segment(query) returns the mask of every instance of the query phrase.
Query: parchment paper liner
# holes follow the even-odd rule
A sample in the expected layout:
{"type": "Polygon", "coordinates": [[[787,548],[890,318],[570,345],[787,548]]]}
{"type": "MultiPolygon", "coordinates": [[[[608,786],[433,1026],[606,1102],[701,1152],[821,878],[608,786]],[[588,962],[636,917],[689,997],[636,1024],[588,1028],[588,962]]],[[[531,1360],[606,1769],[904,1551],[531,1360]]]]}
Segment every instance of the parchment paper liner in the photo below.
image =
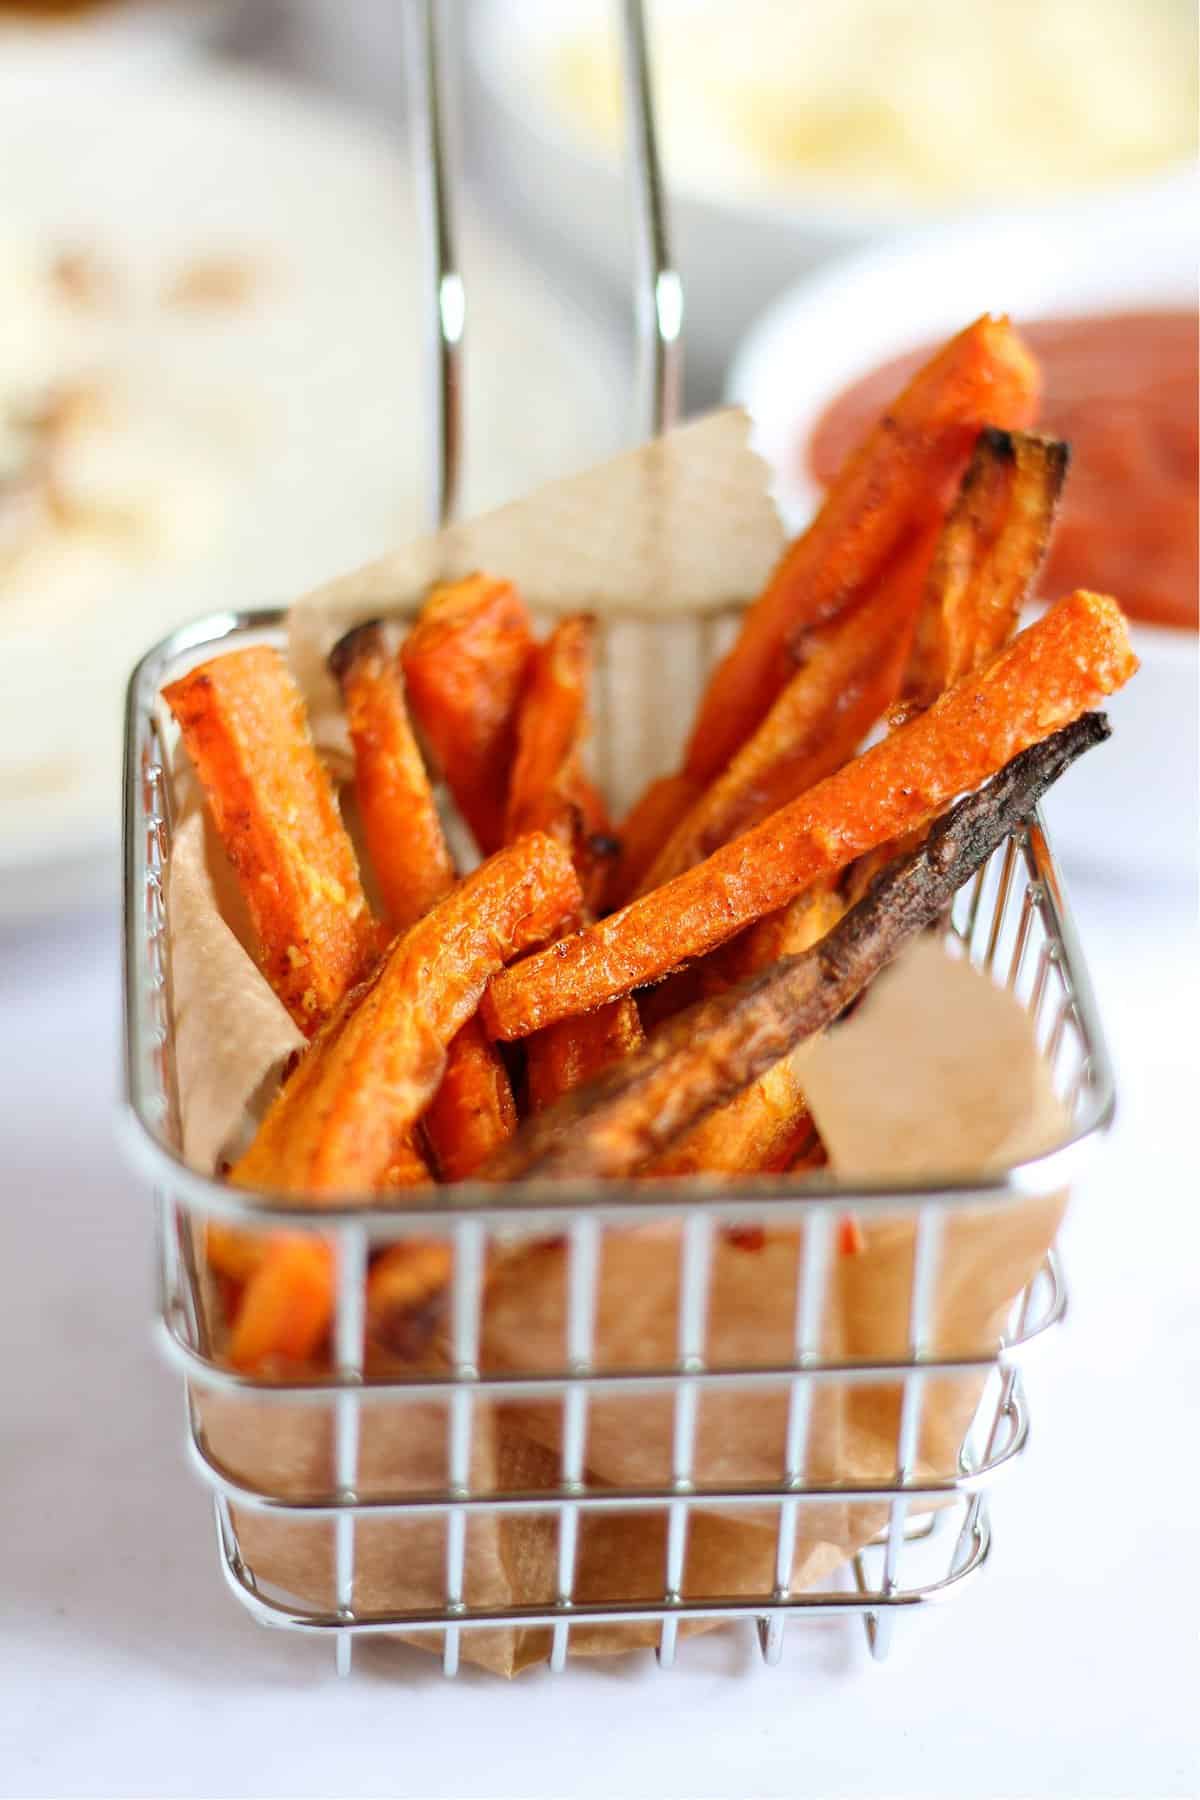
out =
{"type": "MultiPolygon", "coordinates": [[[[323,657],[349,623],[417,606],[430,582],[484,567],[512,578],[541,611],[595,610],[602,624],[596,749],[614,805],[620,809],[643,780],[671,765],[721,628],[710,621],[755,593],[780,550],[781,532],[740,413],[722,413],[493,514],[455,526],[323,589],[292,609],[288,653],[305,690],[318,742],[336,771],[347,769],[345,731],[323,657]],[[639,614],[678,615],[651,627],[639,614]]],[[[1015,1001],[930,941],[910,951],[842,1028],[803,1052],[805,1084],[836,1172],[847,1179],[974,1175],[1045,1146],[1061,1134],[1062,1116],[1024,1014],[1015,1001]]],[[[247,932],[223,858],[206,831],[189,776],[175,769],[176,826],[168,885],[183,1154],[206,1172],[243,1142],[297,1036],[246,952],[247,932]]],[[[1036,1271],[1058,1228],[1063,1195],[957,1213],[946,1225],[934,1305],[934,1349],[991,1353],[1011,1301],[1036,1271]]],[[[239,1480],[295,1499],[333,1489],[331,1404],[296,1406],[209,1392],[195,1393],[209,1451],[239,1480]]],[[[757,1250],[719,1237],[714,1249],[707,1358],[724,1366],[787,1364],[793,1353],[795,1282],[805,1234],[772,1228],[757,1250]]],[[[677,1230],[659,1225],[604,1234],[594,1361],[605,1369],[659,1367],[676,1359],[677,1230]]],[[[864,1253],[832,1260],[820,1344],[825,1355],[883,1359],[906,1353],[914,1219],[868,1222],[864,1253]]],[[[481,1352],[485,1371],[531,1372],[563,1367],[563,1248],[544,1244],[508,1247],[486,1291],[481,1352]]],[[[899,1388],[817,1385],[804,1470],[809,1481],[890,1479],[895,1467],[899,1388]]],[[[439,1608],[445,1596],[445,1522],[422,1517],[358,1521],[354,1605],[368,1613],[439,1608]]],[[[788,1395],[783,1385],[705,1396],[698,1415],[693,1479],[700,1485],[780,1481],[788,1395]]],[[[470,1607],[544,1603],[555,1594],[557,1539],[553,1515],[482,1515],[468,1523],[464,1598],[470,1607]]],[[[358,1489],[365,1495],[414,1494],[446,1484],[446,1411],[440,1404],[368,1400],[363,1407],[358,1489]]],[[[691,1513],[684,1593],[770,1596],[774,1583],[776,1510],[750,1506],[691,1513]]],[[[553,1404],[497,1407],[476,1401],[471,1491],[533,1491],[558,1485],[561,1414],[553,1404]]],[[[662,1597],[666,1517],[606,1512],[582,1516],[575,1593],[579,1602],[662,1597]]],[[[589,1409],[586,1480],[601,1487],[659,1484],[671,1473],[671,1398],[594,1399],[589,1409]]],[[[315,1608],[333,1605],[333,1526],[236,1510],[241,1553],[258,1578],[315,1608]]],[[[800,1508],[793,1588],[818,1583],[880,1528],[882,1507],[823,1503],[800,1508]]],[[[980,1393],[978,1381],[928,1384],[920,1442],[920,1471],[949,1476],[980,1393]]],[[[463,1657],[509,1675],[547,1655],[546,1631],[465,1631],[463,1657]]],[[[571,1650],[587,1655],[654,1641],[658,1626],[573,1627],[571,1650]]],[[[438,1649],[434,1633],[412,1641],[438,1649]]]]}

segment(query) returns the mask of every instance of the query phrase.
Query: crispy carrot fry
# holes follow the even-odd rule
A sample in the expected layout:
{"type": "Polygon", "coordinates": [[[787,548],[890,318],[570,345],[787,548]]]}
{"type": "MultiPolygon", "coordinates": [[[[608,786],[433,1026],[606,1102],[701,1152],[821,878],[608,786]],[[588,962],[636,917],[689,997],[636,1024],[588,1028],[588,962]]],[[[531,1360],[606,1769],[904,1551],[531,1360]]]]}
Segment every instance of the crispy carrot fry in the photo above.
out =
{"type": "Polygon", "coordinates": [[[340,819],[329,777],[318,759],[309,734],[302,699],[279,653],[268,646],[226,653],[194,669],[164,690],[207,798],[219,835],[237,874],[257,937],[259,960],[272,987],[301,1030],[311,1035],[351,986],[363,977],[376,951],[376,933],[359,880],[352,846],[340,819]]]}
{"type": "Polygon", "coordinates": [[[986,662],[1009,637],[1045,554],[1069,455],[1065,444],[1024,434],[988,429],[981,434],[938,543],[924,599],[918,617],[911,661],[904,680],[904,706],[910,711],[929,706],[946,688],[986,662]]]}
{"type": "MultiPolygon", "coordinates": [[[[696,1172],[772,1172],[792,1168],[797,1152],[816,1135],[793,1058],[784,1057],[725,1106],[716,1109],[660,1158],[651,1163],[644,1173],[675,1176],[696,1172]]],[[[783,956],[803,954],[838,924],[846,909],[841,897],[823,885],[798,896],[789,906],[736,941],[746,960],[744,971],[730,970],[733,980],[783,956]],[[757,949],[762,960],[756,963],[746,953],[745,938],[764,933],[757,949]]]]}
{"type": "Polygon", "coordinates": [[[329,657],[330,667],[340,685],[354,750],[356,790],[366,843],[386,916],[397,930],[407,929],[454,884],[455,872],[422,757],[410,723],[399,670],[389,654],[380,624],[368,623],[343,636],[329,657]]]}
{"type": "Polygon", "coordinates": [[[903,537],[941,508],[944,489],[958,474],[981,427],[1024,428],[1033,420],[1038,394],[1037,367],[1006,319],[983,317],[949,342],[916,376],[840,472],[813,524],[786,552],[757,603],[749,610],[737,641],[715,671],[704,697],[685,758],[685,771],[699,781],[711,780],[752,732],[786,681],[785,643],[799,630],[836,615],[872,581],[903,537]]]}
{"type": "Polygon", "coordinates": [[[425,1112],[444,1074],[447,1046],[475,1012],[486,981],[505,961],[550,938],[564,919],[577,912],[582,896],[569,856],[555,841],[535,833],[492,857],[394,942],[369,980],[343,1003],[313,1046],[297,1075],[277,1096],[249,1150],[232,1172],[235,1184],[284,1192],[367,1194],[385,1181],[394,1145],[425,1112]]]}
{"type": "Polygon", "coordinates": [[[704,1002],[673,1020],[639,1053],[529,1122],[487,1169],[489,1178],[625,1178],[665,1152],[717,1107],[725,1104],[803,1042],[832,1022],[913,935],[937,920],[961,885],[981,866],[1068,766],[1110,734],[1104,716],[1090,713],[1016,755],[980,792],[969,795],[937,820],[926,841],[884,874],[872,892],[823,940],[802,955],[787,957],[723,995],[704,1002]]]}
{"type": "Polygon", "coordinates": [[[334,1291],[334,1257],[330,1244],[305,1235],[279,1234],[272,1237],[261,1264],[246,1286],[233,1327],[229,1353],[234,1367],[249,1373],[257,1370],[274,1357],[303,1362],[314,1354],[328,1331],[333,1313],[334,1291]]]}
{"type": "MultiPolygon", "coordinates": [[[[456,876],[425,766],[408,718],[399,669],[388,655],[380,626],[370,623],[351,632],[335,646],[329,661],[343,691],[354,749],[358,795],[370,855],[388,918],[398,930],[407,929],[455,885],[456,876]]],[[[462,1180],[515,1130],[516,1111],[506,1070],[497,1051],[474,1022],[467,1023],[449,1046],[445,1076],[425,1118],[425,1132],[442,1180],[462,1180]]],[[[419,1150],[412,1140],[398,1146],[392,1186],[416,1185],[419,1150]]]]}
{"type": "Polygon", "coordinates": [[[507,1071],[497,1049],[488,1038],[478,1017],[469,1019],[449,1045],[444,1076],[424,1118],[424,1129],[442,1182],[466,1181],[516,1130],[517,1112],[507,1071]]]}
{"type": "Polygon", "coordinates": [[[609,905],[622,905],[639,891],[646,871],[669,837],[700,797],[704,786],[683,773],[657,778],[648,786],[619,829],[620,853],[608,885],[609,905]]]}
{"type": "Polygon", "coordinates": [[[919,533],[865,601],[811,636],[805,659],[752,735],[677,827],[654,860],[640,887],[643,893],[658,887],[780,808],[842,765],[897,696],[908,658],[912,632],[937,538],[936,527],[919,533]]]}
{"type": "Polygon", "coordinates": [[[712,950],[749,924],[882,842],[927,823],[957,794],[974,788],[1013,756],[1088,709],[1127,680],[1137,666],[1120,608],[1110,599],[1080,591],[1061,601],[997,655],[984,671],[959,683],[929,709],[802,796],[665,887],[493,978],[484,1001],[485,1024],[495,1037],[515,1038],[610,1001],[712,950]]]}
{"type": "Polygon", "coordinates": [[[270,1239],[268,1234],[249,1231],[229,1224],[223,1220],[211,1219],[206,1223],[204,1241],[206,1258],[212,1269],[238,1283],[245,1283],[260,1267],[266,1253],[270,1239]]]}
{"type": "MultiPolygon", "coordinates": [[[[584,889],[586,923],[607,879],[607,864],[595,851],[597,836],[606,841],[609,828],[601,797],[582,772],[581,750],[588,728],[588,691],[592,658],[592,621],[585,614],[562,618],[533,658],[518,716],[517,749],[508,795],[507,830],[510,838],[532,829],[544,830],[570,850],[584,889]]],[[[526,1047],[529,1101],[535,1110],[550,1104],[579,1081],[589,1079],[645,1042],[636,1004],[627,997],[582,1018],[568,1020],[530,1039],[526,1047]]]]}
{"type": "Polygon", "coordinates": [[[719,992],[785,955],[798,954],[815,944],[836,925],[850,904],[829,880],[823,880],[802,891],[782,909],[763,918],[721,948],[700,966],[706,971],[705,993],[719,992]]]}
{"type": "Polygon", "coordinates": [[[400,653],[410,705],[460,810],[485,856],[503,844],[507,786],[515,743],[517,709],[534,645],[531,621],[524,603],[512,585],[479,574],[433,590],[400,653]]]}
{"type": "Polygon", "coordinates": [[[594,1077],[643,1046],[645,1039],[636,1003],[628,997],[577,1018],[564,1020],[531,1037],[527,1043],[529,1104],[533,1111],[540,1111],[572,1089],[594,1077]]]}
{"type": "Polygon", "coordinates": [[[422,1354],[445,1314],[446,1292],[453,1268],[453,1255],[448,1245],[440,1241],[409,1240],[387,1249],[374,1261],[368,1276],[366,1294],[368,1335],[393,1353],[409,1359],[422,1354]]]}

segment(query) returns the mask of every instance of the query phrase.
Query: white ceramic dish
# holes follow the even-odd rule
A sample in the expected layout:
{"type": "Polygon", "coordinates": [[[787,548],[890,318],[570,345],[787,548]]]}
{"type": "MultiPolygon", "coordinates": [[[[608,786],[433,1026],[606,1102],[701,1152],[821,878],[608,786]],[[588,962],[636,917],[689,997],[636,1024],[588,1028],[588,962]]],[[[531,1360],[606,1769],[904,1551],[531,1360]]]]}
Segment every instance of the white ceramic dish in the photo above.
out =
{"type": "MultiPolygon", "coordinates": [[[[478,167],[491,193],[515,202],[527,222],[540,231],[548,248],[569,247],[619,300],[628,295],[631,262],[628,184],[619,154],[571,123],[545,90],[546,59],[567,34],[619,31],[619,9],[609,0],[524,0],[474,0],[466,15],[469,100],[464,115],[471,128],[478,167]]],[[[757,313],[782,289],[836,257],[962,209],[934,199],[879,202],[848,186],[786,191],[743,186],[723,168],[700,166],[706,158],[692,135],[687,156],[675,160],[664,149],[674,252],[685,282],[687,364],[704,387],[718,387],[731,350],[757,313]]],[[[695,10],[696,0],[656,0],[650,23],[695,10]]],[[[670,133],[660,116],[660,139],[664,147],[670,133]]]]}
{"type": "MultiPolygon", "coordinates": [[[[1190,173],[1133,198],[935,230],[844,261],[782,295],[748,333],[731,367],[727,392],[754,416],[758,446],[775,471],[778,503],[793,528],[810,516],[818,494],[807,472],[805,453],[811,430],[829,402],[857,377],[907,349],[949,333],[984,311],[1010,311],[1017,320],[1135,306],[1196,305],[1200,233],[1200,184],[1190,173]]],[[[1139,878],[1194,877],[1197,853],[1197,636],[1138,624],[1133,631],[1142,671],[1110,705],[1116,741],[1075,770],[1050,805],[1057,846],[1072,866],[1139,878]]]]}
{"type": "MultiPolygon", "coordinates": [[[[119,320],[96,327],[102,369],[114,368],[152,454],[123,453],[131,485],[165,483],[186,503],[184,545],[125,570],[55,567],[55,583],[6,568],[0,580],[0,919],[64,905],[115,870],[121,697],[127,672],[146,645],[186,618],[224,606],[277,604],[419,532],[425,523],[424,286],[409,172],[390,140],[328,105],[281,86],[200,67],[126,83],[117,105],[107,82],[83,82],[22,97],[5,92],[0,111],[0,252],[0,285],[5,287],[0,356],[12,376],[14,335],[24,324],[40,361],[58,340],[14,304],[13,274],[65,247],[92,249],[120,272],[127,304],[119,320]],[[246,307],[195,313],[163,304],[163,289],[189,259],[244,254],[262,273],[261,289],[246,307]]],[[[468,213],[459,222],[468,298],[465,505],[480,510],[615,451],[626,429],[630,381],[625,356],[590,318],[565,305],[468,213]]]]}

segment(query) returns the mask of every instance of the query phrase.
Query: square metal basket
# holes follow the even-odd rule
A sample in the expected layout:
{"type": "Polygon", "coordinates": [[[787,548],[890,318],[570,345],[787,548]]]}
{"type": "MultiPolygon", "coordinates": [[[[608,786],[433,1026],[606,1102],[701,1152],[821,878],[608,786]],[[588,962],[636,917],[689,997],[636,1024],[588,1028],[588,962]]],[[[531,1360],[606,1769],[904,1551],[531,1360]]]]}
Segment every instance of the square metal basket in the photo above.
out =
{"type": "MultiPolygon", "coordinates": [[[[681,1632],[733,1619],[756,1620],[765,1660],[777,1661],[790,1620],[853,1613],[862,1618],[874,1655],[885,1655],[896,1615],[948,1595],[988,1557],[991,1481],[1020,1454],[1029,1428],[1021,1367],[1066,1306],[1061,1267],[1051,1251],[992,1340],[960,1351],[937,1342],[935,1297],[945,1232],[971,1211],[1019,1208],[1070,1187],[1081,1154],[1112,1119],[1113,1079],[1082,958],[1040,818],[1031,816],[958,896],[947,928],[959,950],[1028,1009],[1070,1123],[1053,1151],[969,1185],[848,1188],[830,1180],[608,1185],[590,1192],[524,1185],[435,1189],[412,1205],[280,1210],[186,1167],[181,1152],[165,883],[172,833],[170,757],[157,702],[163,684],[189,662],[254,637],[282,639],[282,613],[224,613],[179,630],[146,655],[129,686],[125,771],[126,1143],[157,1204],[163,1344],[186,1380],[189,1454],[213,1493],[221,1566],[236,1595],[259,1621],[333,1639],[340,1670],[348,1670],[355,1637],[385,1634],[436,1641],[447,1674],[471,1655],[471,1634],[521,1631],[560,1670],[576,1634],[620,1626],[671,1663],[681,1632]],[[278,1383],[236,1374],[218,1357],[198,1241],[206,1219],[319,1233],[337,1244],[338,1295],[329,1374],[278,1383]],[[453,1249],[446,1367],[378,1378],[364,1370],[364,1277],[372,1250],[409,1237],[444,1239],[453,1249]],[[900,1341],[882,1358],[830,1353],[822,1322],[835,1272],[837,1224],[847,1214],[911,1225],[907,1318],[900,1341]],[[565,1245],[562,1350],[554,1362],[496,1372],[480,1353],[488,1250],[518,1235],[565,1245]],[[794,1311],[786,1353],[721,1360],[707,1327],[713,1270],[729,1245],[761,1229],[795,1234],[794,1311]],[[596,1355],[596,1314],[606,1248],[620,1234],[653,1223],[679,1265],[668,1358],[617,1368],[596,1355]],[[832,1401],[871,1388],[895,1399],[888,1471],[867,1481],[809,1465],[813,1422],[832,1401]],[[705,1406],[768,1391],[780,1401],[778,1468],[714,1483],[696,1457],[705,1406]],[[545,1593],[511,1605],[472,1590],[472,1535],[503,1520],[540,1521],[551,1547],[545,1593]],[[525,1475],[475,1480],[477,1438],[495,1409],[535,1400],[559,1419],[556,1466],[533,1488],[525,1475]],[[594,1480],[588,1466],[589,1421],[616,1402],[665,1418],[660,1476],[630,1486],[594,1480]],[[589,1598],[578,1590],[580,1550],[598,1520],[638,1515],[662,1551],[655,1578],[589,1598]],[[713,1592],[689,1576],[689,1542],[713,1520],[752,1514],[770,1541],[760,1580],[713,1592]],[[793,1553],[815,1508],[860,1507],[873,1526],[845,1563],[852,1580],[797,1586],[793,1553]],[[405,1527],[436,1546],[436,1593],[380,1607],[364,1574],[385,1531],[405,1527]],[[437,1412],[437,1472],[399,1490],[367,1477],[368,1448],[382,1420],[389,1430],[424,1429],[437,1412]],[[251,1432],[286,1414],[290,1441],[320,1444],[303,1480],[229,1454],[230,1435],[212,1423],[242,1410],[251,1432]],[[934,1469],[921,1457],[922,1408],[934,1384],[960,1384],[970,1401],[952,1456],[934,1469]],[[262,1545],[302,1540],[319,1546],[320,1582],[288,1581],[286,1557],[263,1556],[262,1545]]],[[[444,517],[453,496],[458,443],[453,401],[459,328],[441,162],[433,0],[417,14],[413,63],[437,302],[435,513],[444,517]]],[[[639,5],[623,6],[641,211],[648,423],[666,423],[678,374],[679,296],[667,256],[639,5]]],[[[729,622],[694,621],[697,679],[719,650],[729,622]]],[[[609,633],[601,629],[598,686],[603,693],[609,633]]],[[[600,700],[596,750],[605,763],[605,708],[600,700]]]]}

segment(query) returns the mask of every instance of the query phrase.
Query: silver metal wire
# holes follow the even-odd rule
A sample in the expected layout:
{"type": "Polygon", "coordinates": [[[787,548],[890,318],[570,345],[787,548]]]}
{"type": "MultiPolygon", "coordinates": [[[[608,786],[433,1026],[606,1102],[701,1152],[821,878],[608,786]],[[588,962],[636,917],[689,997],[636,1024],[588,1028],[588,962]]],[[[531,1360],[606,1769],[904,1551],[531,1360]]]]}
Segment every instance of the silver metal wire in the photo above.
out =
{"type": "MultiPolygon", "coordinates": [[[[280,638],[282,613],[218,614],[175,632],[145,658],[131,680],[126,719],[125,860],[126,1148],[157,1196],[162,1345],[187,1382],[188,1453],[213,1495],[220,1565],[231,1590],[258,1621],[331,1638],[343,1673],[359,1636],[440,1633],[445,1673],[460,1668],[467,1633],[500,1627],[547,1631],[551,1669],[565,1667],[574,1631],[585,1625],[655,1626],[660,1663],[671,1665],[685,1624],[754,1621],[765,1661],[779,1661],[789,1619],[859,1616],[875,1656],[886,1653],[895,1616],[953,1594],[989,1554],[988,1493],[1021,1453],[1029,1430],[1020,1367],[1066,1310],[1063,1275],[1053,1254],[1028,1287],[1005,1337],[971,1355],[934,1350],[936,1277],[945,1224],[956,1213],[1062,1191],[1084,1146],[1109,1123],[1114,1105],[1111,1070],[1084,964],[1040,820],[1032,817],[958,898],[949,927],[960,948],[1022,1000],[1054,1059],[1071,1122],[1054,1151],[972,1183],[867,1185],[850,1192],[832,1181],[760,1181],[735,1190],[698,1190],[694,1183],[614,1184],[592,1191],[496,1186],[444,1190],[404,1208],[333,1204],[320,1213],[240,1192],[187,1168],[181,1160],[164,877],[171,844],[170,788],[156,697],[185,660],[250,638],[280,638]],[[234,1372],[214,1352],[195,1243],[211,1217],[259,1229],[322,1230],[337,1247],[336,1316],[329,1373],[273,1381],[234,1372]],[[717,1235],[734,1227],[789,1228],[799,1240],[791,1356],[748,1366],[714,1360],[708,1345],[709,1297],[717,1235]],[[364,1363],[365,1275],[374,1249],[410,1238],[438,1238],[453,1249],[448,1365],[368,1377],[364,1363]],[[824,1337],[837,1227],[849,1211],[864,1221],[899,1218],[915,1226],[907,1341],[893,1357],[866,1362],[838,1352],[824,1337]],[[596,1366],[597,1307],[607,1234],[649,1225],[667,1227],[680,1244],[674,1360],[659,1368],[596,1366]],[[481,1322],[489,1245],[509,1235],[565,1241],[562,1365],[498,1373],[482,1364],[481,1322]],[[292,1414],[332,1428],[330,1471],[304,1494],[229,1465],[207,1433],[206,1402],[254,1407],[256,1420],[292,1414]],[[900,1393],[894,1469],[871,1481],[815,1476],[809,1466],[816,1405],[882,1385],[900,1393]],[[358,1599],[362,1520],[436,1524],[445,1561],[442,1603],[372,1612],[358,1599]],[[557,1533],[551,1598],[535,1605],[479,1605],[468,1590],[470,1532],[490,1521],[550,1518],[557,1533]],[[777,1476],[716,1483],[697,1479],[697,1433],[705,1402],[743,1394],[781,1396],[787,1415],[777,1476]],[[625,1512],[658,1518],[665,1534],[661,1595],[586,1602],[579,1595],[580,1546],[588,1526],[625,1512]],[[442,1483],[421,1491],[363,1491],[360,1463],[374,1409],[443,1408],[447,1439],[442,1483]],[[558,1483],[529,1489],[473,1480],[479,1421],[500,1406],[538,1403],[561,1419],[558,1483]],[[693,1592],[687,1554],[697,1516],[738,1514],[750,1507],[775,1519],[771,1574],[760,1594],[693,1592]],[[886,1508],[882,1537],[852,1558],[853,1589],[792,1591],[795,1552],[805,1508],[852,1503],[886,1508]],[[596,1407],[668,1406],[669,1472],[643,1485],[607,1486],[590,1477],[587,1441],[596,1407]],[[332,1531],[332,1605],[271,1588],[246,1553],[241,1522],[332,1531]],[[972,1382],[982,1397],[953,1469],[930,1471],[920,1461],[925,1390],[932,1380],[972,1382]],[[933,1555],[941,1543],[949,1552],[925,1575],[909,1574],[909,1557],[933,1555]],[[935,1518],[957,1515],[957,1530],[933,1531],[935,1518]]],[[[443,99],[440,0],[415,0],[405,8],[414,156],[428,260],[432,468],[430,512],[436,522],[452,515],[461,480],[461,358],[467,305],[455,253],[443,99]]],[[[641,0],[620,0],[633,189],[641,354],[640,427],[657,433],[676,417],[681,386],[683,305],[659,164],[645,23],[641,0]]],[[[704,668],[728,645],[730,619],[697,621],[693,653],[704,668]]],[[[614,680],[602,627],[598,642],[597,693],[614,680]]],[[[599,743],[601,764],[615,762],[616,746],[599,743]]]]}

